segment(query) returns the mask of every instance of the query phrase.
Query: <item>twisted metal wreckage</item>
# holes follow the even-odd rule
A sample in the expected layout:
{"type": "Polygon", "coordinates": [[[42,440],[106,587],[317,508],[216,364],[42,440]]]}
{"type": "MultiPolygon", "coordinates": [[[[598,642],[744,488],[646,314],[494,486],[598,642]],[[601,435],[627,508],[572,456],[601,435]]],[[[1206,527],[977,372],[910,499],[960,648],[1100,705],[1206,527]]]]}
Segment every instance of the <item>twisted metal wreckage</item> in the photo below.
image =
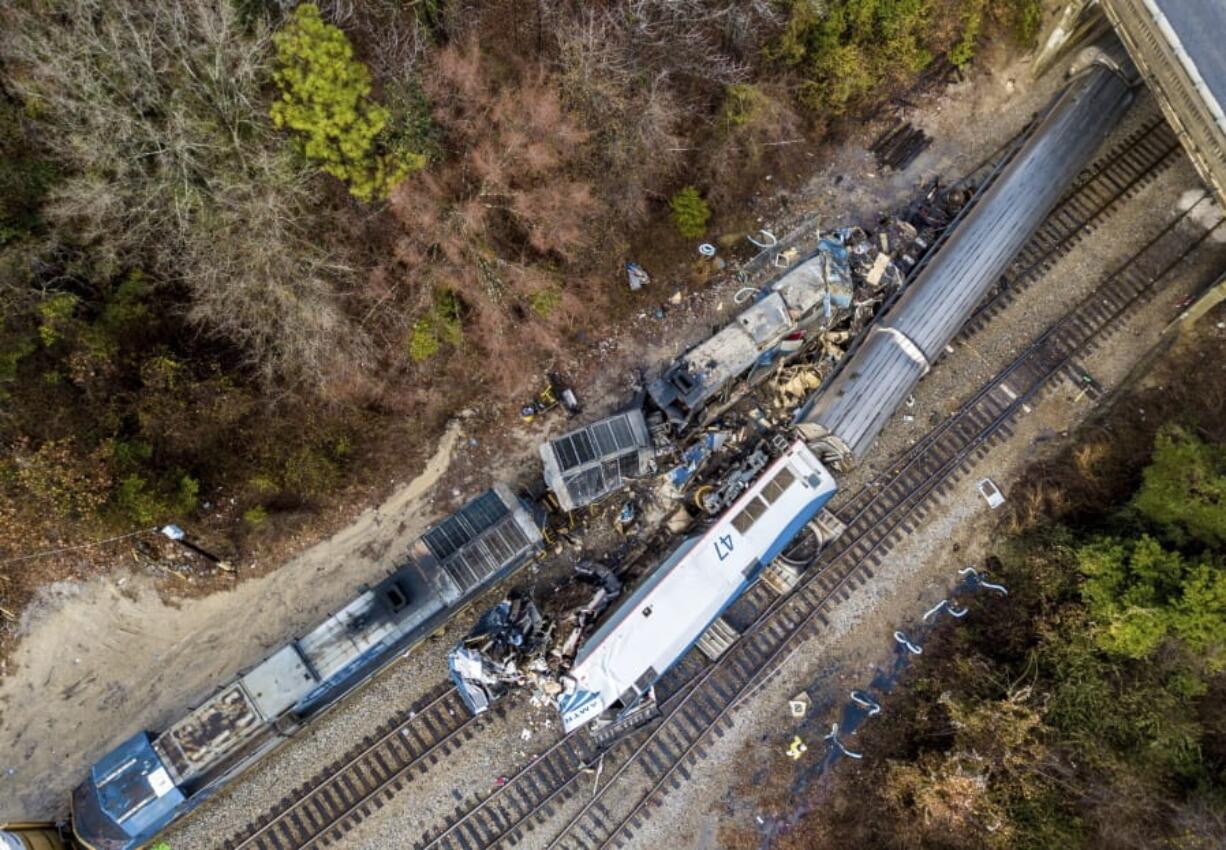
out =
{"type": "MultiPolygon", "coordinates": [[[[630,413],[638,438],[619,450],[636,452],[630,464],[604,454],[597,434],[587,459],[563,460],[601,422],[542,446],[547,485],[569,509],[588,505],[634,483],[637,491],[617,512],[621,521],[642,511],[672,512],[665,527],[683,533],[693,520],[678,504],[688,501],[701,517],[713,518],[736,501],[789,442],[783,435],[794,429],[823,462],[844,470],[865,455],[887,420],[905,404],[916,386],[1130,105],[1137,73],[1116,44],[1085,50],[1074,66],[1072,80],[986,188],[973,198],[964,186],[945,190],[935,184],[904,216],[885,218],[874,234],[857,227],[844,227],[819,239],[814,253],[760,290],[749,307],[719,332],[682,355],[645,389],[655,412],[644,419],[639,411],[630,413]],[[919,260],[955,218],[964,218],[928,263],[919,260]],[[652,478],[653,463],[663,464],[664,474],[652,478]],[[566,469],[585,469],[568,478],[566,469]]],[[[519,677],[547,697],[559,696],[566,716],[567,694],[576,687],[570,667],[613,597],[601,586],[580,606],[559,616],[570,625],[563,643],[528,661],[499,661],[519,669],[532,665],[535,675],[519,677]]],[[[624,715],[653,695],[637,682],[618,707],[624,715]]],[[[452,672],[461,691],[485,686],[452,672]]],[[[817,550],[824,543],[821,520],[811,524],[817,550]]],[[[654,681],[664,672],[651,667],[642,679],[654,681]]],[[[917,651],[902,634],[894,636],[910,651],[917,651]]],[[[617,566],[628,579],[630,570],[624,561],[617,566]]]]}

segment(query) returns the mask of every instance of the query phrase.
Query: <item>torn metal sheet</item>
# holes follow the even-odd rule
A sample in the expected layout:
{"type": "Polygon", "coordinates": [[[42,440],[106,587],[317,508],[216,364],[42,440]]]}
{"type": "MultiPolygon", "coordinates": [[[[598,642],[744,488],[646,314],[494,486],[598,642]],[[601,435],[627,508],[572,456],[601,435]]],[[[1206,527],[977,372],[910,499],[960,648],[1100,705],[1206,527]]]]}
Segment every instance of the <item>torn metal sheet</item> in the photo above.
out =
{"type": "Polygon", "coordinates": [[[512,687],[525,681],[534,660],[543,655],[552,630],[532,600],[520,598],[503,600],[483,615],[469,634],[452,649],[448,656],[450,676],[467,708],[475,715],[485,711],[512,687]]]}
{"type": "Polygon", "coordinates": [[[706,461],[727,442],[729,435],[727,431],[709,431],[683,452],[680,463],[665,474],[665,495],[674,499],[682,498],[683,494],[706,461]]]}

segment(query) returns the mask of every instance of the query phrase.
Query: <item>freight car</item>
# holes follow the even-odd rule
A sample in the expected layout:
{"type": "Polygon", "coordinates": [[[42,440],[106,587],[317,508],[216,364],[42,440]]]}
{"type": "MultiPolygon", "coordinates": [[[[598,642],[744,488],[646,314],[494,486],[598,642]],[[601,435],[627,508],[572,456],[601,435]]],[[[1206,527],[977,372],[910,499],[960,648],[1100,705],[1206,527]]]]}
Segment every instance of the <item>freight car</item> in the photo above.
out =
{"type": "Polygon", "coordinates": [[[632,715],[641,715],[645,701],[651,700],[655,682],[682,657],[712,623],[724,612],[817,514],[837,491],[833,477],[799,440],[774,461],[717,521],[701,534],[685,539],[583,645],[563,682],[564,689],[557,702],[567,733],[590,723],[594,729],[615,725],[632,715]]]}
{"type": "Polygon", "coordinates": [[[529,558],[542,543],[536,515],[503,485],[496,485],[416,540],[404,565],[298,639],[276,651],[158,735],[141,730],[98,761],[72,795],[72,824],[81,845],[98,850],[126,850],[140,846],[223,786],[228,781],[430,634],[467,602],[529,558]]]}

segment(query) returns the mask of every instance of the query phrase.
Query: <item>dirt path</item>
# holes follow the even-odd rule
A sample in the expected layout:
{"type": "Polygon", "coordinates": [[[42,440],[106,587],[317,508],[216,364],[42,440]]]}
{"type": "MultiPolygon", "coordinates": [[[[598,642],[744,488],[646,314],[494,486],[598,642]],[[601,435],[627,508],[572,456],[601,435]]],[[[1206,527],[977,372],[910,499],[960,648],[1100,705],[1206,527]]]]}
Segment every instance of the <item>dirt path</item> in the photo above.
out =
{"type": "MultiPolygon", "coordinates": [[[[468,435],[462,420],[453,421],[420,477],[400,487],[384,503],[269,574],[205,598],[164,602],[153,579],[136,576],[50,586],[22,616],[22,642],[5,668],[0,695],[0,818],[62,816],[67,793],[97,757],[140,728],[158,729],[223,682],[349,599],[359,586],[384,576],[427,524],[459,501],[500,479],[519,480],[536,473],[536,443],[567,423],[549,418],[530,427],[516,425],[468,435]]],[[[916,186],[939,174],[954,178],[974,165],[1023,126],[1059,82],[1053,76],[1031,86],[1024,63],[1001,55],[972,77],[909,117],[937,140],[905,173],[879,173],[866,148],[874,128],[836,148],[814,153],[814,176],[803,189],[781,193],[770,182],[762,186],[763,225],[782,235],[803,223],[813,229],[867,221],[914,195],[916,186]]],[[[730,275],[673,304],[674,285],[663,275],[646,291],[640,318],[574,355],[566,370],[590,378],[580,389],[591,416],[626,402],[631,380],[639,367],[657,368],[731,316],[737,282],[730,275]]],[[[267,793],[277,795],[276,764],[295,763],[295,771],[317,770],[331,741],[334,753],[347,748],[363,727],[378,722],[377,699],[403,704],[443,676],[430,647],[376,686],[269,761],[267,793]]],[[[191,820],[213,826],[173,846],[210,846],[210,839],[261,804],[244,793],[235,811],[191,820]]]]}
{"type": "Polygon", "coordinates": [[[380,578],[434,516],[429,495],[450,465],[463,425],[459,419],[451,421],[424,471],[380,506],[363,513],[354,523],[267,576],[239,583],[230,591],[167,605],[152,579],[143,576],[50,585],[24,614],[21,627],[25,637],[10,663],[17,668],[0,686],[0,819],[47,817],[62,813],[67,789],[84,775],[90,764],[121,739],[144,728],[159,728],[234,674],[350,598],[359,585],[380,578]]]}

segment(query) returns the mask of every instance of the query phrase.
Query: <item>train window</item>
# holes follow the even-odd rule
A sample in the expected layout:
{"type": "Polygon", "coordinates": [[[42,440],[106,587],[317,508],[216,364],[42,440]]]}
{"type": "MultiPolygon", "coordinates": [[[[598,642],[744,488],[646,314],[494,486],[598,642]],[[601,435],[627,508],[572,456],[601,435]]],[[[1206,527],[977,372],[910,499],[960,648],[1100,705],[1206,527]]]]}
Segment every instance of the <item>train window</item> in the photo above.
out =
{"type": "Polygon", "coordinates": [[[779,472],[771,481],[766,484],[762,491],[762,495],[768,503],[772,504],[795,482],[795,476],[789,467],[785,466],[779,472]]]}
{"type": "Polygon", "coordinates": [[[758,519],[767,510],[767,504],[761,497],[754,497],[732,521],[735,528],[742,534],[746,534],[758,519]]]}
{"type": "Polygon", "coordinates": [[[619,459],[619,467],[621,478],[633,478],[639,476],[639,460],[638,451],[623,455],[619,459]]]}

